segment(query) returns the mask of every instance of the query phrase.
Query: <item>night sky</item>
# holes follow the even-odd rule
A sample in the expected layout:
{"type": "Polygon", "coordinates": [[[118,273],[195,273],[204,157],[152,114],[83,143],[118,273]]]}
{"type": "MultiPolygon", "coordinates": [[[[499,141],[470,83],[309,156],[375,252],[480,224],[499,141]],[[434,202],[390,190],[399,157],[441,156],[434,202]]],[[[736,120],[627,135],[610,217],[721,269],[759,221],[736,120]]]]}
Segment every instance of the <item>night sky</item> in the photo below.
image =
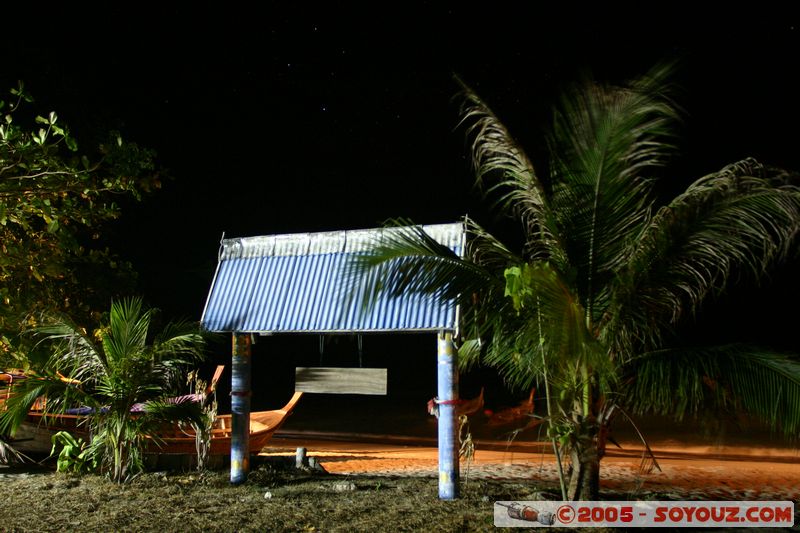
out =
{"type": "MultiPolygon", "coordinates": [[[[541,155],[541,132],[558,89],[589,71],[599,80],[619,81],[641,74],[660,60],[679,60],[677,100],[687,112],[680,130],[680,151],[669,171],[665,191],[679,191],[695,178],[750,155],[768,164],[800,170],[797,129],[800,119],[797,78],[800,38],[797,17],[778,12],[718,12],[709,17],[689,10],[649,11],[621,7],[604,11],[571,3],[559,9],[521,9],[522,2],[491,2],[470,7],[436,2],[378,3],[367,9],[337,3],[299,8],[217,6],[204,2],[167,7],[136,2],[134,8],[81,8],[36,4],[38,11],[9,16],[1,53],[0,87],[12,87],[21,78],[37,100],[38,112],[57,110],[81,140],[115,128],[126,138],[158,151],[158,161],[173,177],[159,192],[140,203],[125,203],[122,219],[107,229],[106,240],[140,272],[143,295],[170,315],[199,319],[213,274],[220,237],[376,227],[389,217],[404,216],[420,223],[451,222],[466,214],[505,235],[510,226],[496,223],[473,189],[463,132],[457,129],[456,73],[490,105],[535,160],[541,155]]],[[[772,284],[759,290],[749,287],[711,307],[702,329],[716,334],[795,347],[785,332],[796,328],[796,314],[782,309],[782,301],[797,301],[800,291],[794,277],[796,262],[778,271],[772,284]]]]}

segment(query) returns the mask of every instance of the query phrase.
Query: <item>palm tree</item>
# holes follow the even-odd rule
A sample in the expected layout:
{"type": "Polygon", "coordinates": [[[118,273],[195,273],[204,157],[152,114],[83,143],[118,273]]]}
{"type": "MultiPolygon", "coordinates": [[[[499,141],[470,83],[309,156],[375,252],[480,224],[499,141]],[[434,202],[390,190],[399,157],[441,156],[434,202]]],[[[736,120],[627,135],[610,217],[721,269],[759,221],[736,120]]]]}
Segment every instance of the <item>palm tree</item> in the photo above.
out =
{"type": "Polygon", "coordinates": [[[167,399],[176,394],[176,387],[182,383],[187,366],[196,364],[202,356],[204,340],[196,326],[186,322],[171,323],[150,342],[150,327],[154,310],[144,310],[140,299],[132,298],[112,302],[108,323],[91,335],[63,318],[50,318],[34,331],[51,353],[36,379],[25,379],[15,386],[15,393],[6,403],[6,409],[0,416],[0,433],[13,433],[38,397],[47,397],[46,408],[51,412],[62,412],[77,405],[89,407],[91,414],[88,419],[92,451],[98,459],[102,469],[116,482],[123,482],[143,469],[142,453],[148,437],[155,435],[161,424],[183,422],[202,430],[205,424],[201,407],[195,402],[171,402],[167,399]]]}
{"type": "Polygon", "coordinates": [[[352,263],[351,273],[366,306],[377,291],[426,293],[460,302],[465,311],[460,359],[465,368],[480,361],[496,368],[510,385],[523,390],[542,382],[547,392],[549,435],[570,462],[569,486],[561,488],[569,499],[598,499],[600,466],[610,425],[616,416],[657,412],[682,417],[713,407],[734,409],[758,416],[783,433],[796,436],[800,428],[800,363],[791,357],[764,349],[735,345],[699,349],[675,348],[676,329],[694,316],[704,302],[741,276],[758,279],[789,252],[800,227],[800,191],[789,175],[747,159],[700,178],[671,201],[659,205],[654,178],[674,148],[672,128],[680,113],[668,94],[671,67],[661,66],[622,87],[587,81],[566,92],[555,109],[552,128],[547,135],[547,175],[539,174],[505,127],[482,100],[463,83],[462,123],[466,126],[478,183],[502,213],[515,217],[521,224],[524,246],[517,255],[474,222],[468,222],[469,252],[464,260],[404,220],[392,222],[401,229],[352,263]]]}

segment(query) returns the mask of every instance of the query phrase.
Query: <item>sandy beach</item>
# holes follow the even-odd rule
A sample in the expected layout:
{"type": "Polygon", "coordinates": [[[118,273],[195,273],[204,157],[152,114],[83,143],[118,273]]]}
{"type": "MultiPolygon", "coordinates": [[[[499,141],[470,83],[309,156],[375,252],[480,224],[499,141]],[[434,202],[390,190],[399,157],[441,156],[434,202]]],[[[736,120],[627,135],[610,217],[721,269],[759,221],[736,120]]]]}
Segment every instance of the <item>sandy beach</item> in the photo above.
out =
{"type": "MultiPolygon", "coordinates": [[[[639,470],[644,449],[633,442],[620,442],[621,448],[610,449],[601,466],[601,490],[627,494],[633,498],[650,493],[669,494],[675,499],[698,499],[800,500],[800,451],[787,447],[756,447],[744,445],[728,445],[722,446],[692,445],[678,441],[661,440],[650,443],[659,466],[647,474],[639,470]]],[[[421,444],[418,440],[384,436],[332,434],[320,435],[295,433],[276,436],[262,454],[269,456],[294,456],[297,447],[306,447],[309,457],[315,457],[328,472],[349,475],[437,477],[437,449],[434,443],[421,444]]],[[[522,442],[511,445],[498,441],[476,441],[473,461],[461,461],[461,481],[472,479],[520,480],[551,486],[558,484],[556,461],[545,443],[522,442]]]]}

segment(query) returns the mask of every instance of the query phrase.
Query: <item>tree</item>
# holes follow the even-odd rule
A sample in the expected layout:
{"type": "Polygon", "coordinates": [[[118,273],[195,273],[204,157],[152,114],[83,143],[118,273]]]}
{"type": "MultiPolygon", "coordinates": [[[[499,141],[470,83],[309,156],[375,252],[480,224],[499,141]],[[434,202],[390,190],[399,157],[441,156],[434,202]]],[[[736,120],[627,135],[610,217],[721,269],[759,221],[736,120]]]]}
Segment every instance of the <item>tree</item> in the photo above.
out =
{"type": "Polygon", "coordinates": [[[143,469],[142,454],[145,446],[156,436],[162,424],[189,423],[199,432],[205,428],[206,422],[202,408],[197,402],[169,402],[169,398],[177,394],[177,387],[184,382],[186,370],[202,358],[205,342],[196,325],[185,322],[171,323],[151,340],[150,328],[154,310],[144,310],[140,299],[133,298],[112,302],[108,322],[91,334],[64,318],[46,318],[34,331],[51,353],[41,372],[15,384],[13,394],[5,403],[6,410],[0,414],[0,434],[14,434],[37,398],[45,397],[47,411],[57,413],[78,406],[90,408],[89,429],[92,436],[91,454],[103,470],[116,482],[124,481],[143,469]]]}
{"type": "Polygon", "coordinates": [[[63,311],[87,320],[92,312],[104,308],[115,291],[130,288],[133,275],[131,267],[101,245],[101,225],[119,215],[120,209],[114,198],[122,196],[139,196],[160,185],[151,151],[127,142],[114,132],[93,157],[79,152],[77,142],[55,112],[33,117],[26,105],[33,101],[21,85],[11,91],[9,100],[0,101],[0,211],[0,354],[11,355],[11,338],[22,329],[31,325],[30,320],[40,311],[63,311]]]}
{"type": "Polygon", "coordinates": [[[703,302],[724,291],[731,281],[743,277],[758,279],[790,251],[800,227],[800,191],[796,177],[746,159],[697,180],[675,198],[659,206],[654,179],[674,149],[672,127],[680,114],[669,96],[669,67],[662,66],[622,87],[587,81],[566,92],[555,109],[552,127],[547,136],[547,174],[539,174],[503,124],[470,88],[463,86],[462,122],[466,125],[478,181],[497,208],[521,222],[524,246],[521,254],[515,254],[474,222],[470,222],[469,255],[463,260],[404,220],[393,223],[406,229],[355,260],[350,273],[367,306],[376,290],[425,293],[459,301],[464,311],[465,340],[459,349],[463,367],[482,362],[496,368],[511,386],[525,389],[538,382],[546,387],[548,433],[570,462],[569,486],[561,488],[569,499],[598,499],[600,463],[611,423],[617,417],[656,412],[681,418],[713,407],[749,413],[767,421],[773,429],[795,437],[800,429],[800,363],[790,356],[748,346],[676,347],[676,331],[698,312],[703,302]]]}

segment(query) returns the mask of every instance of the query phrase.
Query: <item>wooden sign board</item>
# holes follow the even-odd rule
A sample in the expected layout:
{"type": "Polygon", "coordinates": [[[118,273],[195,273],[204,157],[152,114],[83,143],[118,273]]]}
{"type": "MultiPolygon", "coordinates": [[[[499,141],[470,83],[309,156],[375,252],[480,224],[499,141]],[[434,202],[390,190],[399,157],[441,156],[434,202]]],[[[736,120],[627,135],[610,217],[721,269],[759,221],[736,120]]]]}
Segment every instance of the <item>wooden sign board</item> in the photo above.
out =
{"type": "Polygon", "coordinates": [[[296,367],[295,390],[310,393],[347,394],[387,395],[387,368],[353,368],[331,367],[296,367]]]}

